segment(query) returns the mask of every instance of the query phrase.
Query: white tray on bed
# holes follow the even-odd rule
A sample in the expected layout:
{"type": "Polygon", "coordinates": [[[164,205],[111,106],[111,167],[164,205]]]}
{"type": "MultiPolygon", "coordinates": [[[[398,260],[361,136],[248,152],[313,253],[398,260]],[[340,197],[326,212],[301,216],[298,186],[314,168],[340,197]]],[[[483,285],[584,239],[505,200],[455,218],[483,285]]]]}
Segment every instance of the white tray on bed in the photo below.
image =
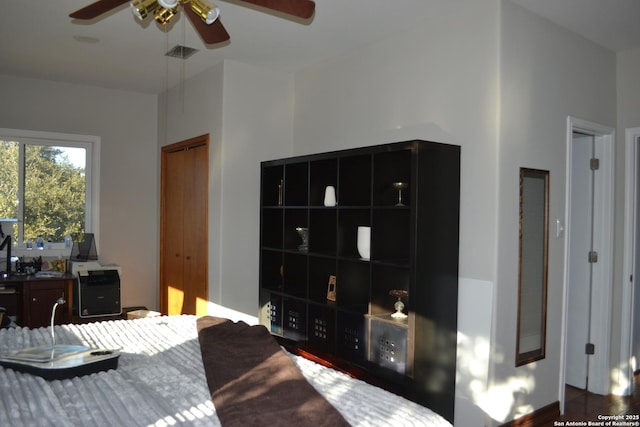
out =
{"type": "Polygon", "coordinates": [[[116,368],[120,354],[119,350],[108,350],[76,345],[50,345],[22,349],[0,354],[0,366],[40,376],[48,380],[72,378],[97,372],[116,368]]]}

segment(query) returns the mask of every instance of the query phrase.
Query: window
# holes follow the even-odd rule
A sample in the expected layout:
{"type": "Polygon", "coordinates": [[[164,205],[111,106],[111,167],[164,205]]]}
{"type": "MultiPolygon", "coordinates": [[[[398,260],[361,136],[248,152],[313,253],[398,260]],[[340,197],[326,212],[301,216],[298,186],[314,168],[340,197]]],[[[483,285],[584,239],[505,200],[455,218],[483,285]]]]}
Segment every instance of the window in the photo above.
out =
{"type": "Polygon", "coordinates": [[[89,136],[0,129],[0,218],[19,220],[12,223],[13,229],[5,223],[3,232],[13,235],[14,245],[24,247],[27,242],[32,242],[35,248],[38,237],[42,237],[45,242],[45,247],[60,248],[64,243],[65,236],[70,235],[76,240],[85,232],[95,233],[96,217],[97,183],[93,173],[96,169],[100,138],[89,136]]]}

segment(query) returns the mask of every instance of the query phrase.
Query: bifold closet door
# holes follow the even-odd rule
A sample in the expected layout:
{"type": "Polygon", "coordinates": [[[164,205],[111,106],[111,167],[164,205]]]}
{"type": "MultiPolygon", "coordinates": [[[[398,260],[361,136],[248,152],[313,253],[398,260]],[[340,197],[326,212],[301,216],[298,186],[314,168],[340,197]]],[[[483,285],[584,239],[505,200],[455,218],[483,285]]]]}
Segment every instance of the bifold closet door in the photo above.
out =
{"type": "Polygon", "coordinates": [[[162,157],[161,245],[160,288],[161,312],[168,314],[205,314],[208,298],[207,268],[208,246],[207,208],[208,194],[208,138],[199,137],[163,148],[162,157]]]}

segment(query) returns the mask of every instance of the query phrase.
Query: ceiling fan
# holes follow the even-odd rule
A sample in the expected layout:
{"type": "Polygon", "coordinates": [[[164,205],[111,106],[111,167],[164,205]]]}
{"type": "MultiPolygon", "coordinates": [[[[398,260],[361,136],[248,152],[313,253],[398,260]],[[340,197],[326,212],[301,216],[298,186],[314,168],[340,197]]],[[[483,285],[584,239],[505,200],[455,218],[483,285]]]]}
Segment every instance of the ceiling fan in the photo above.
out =
{"type": "MultiPolygon", "coordinates": [[[[227,41],[230,37],[219,18],[220,10],[216,5],[206,0],[99,0],[70,14],[71,18],[82,20],[91,20],[105,13],[130,1],[130,7],[132,12],[138,19],[143,20],[149,15],[153,14],[155,20],[162,25],[167,24],[178,12],[178,6],[181,6],[203,41],[207,44],[213,44],[227,41]]],[[[311,17],[315,10],[315,2],[311,0],[242,0],[242,2],[249,3],[299,18],[307,19],[311,17]]]]}

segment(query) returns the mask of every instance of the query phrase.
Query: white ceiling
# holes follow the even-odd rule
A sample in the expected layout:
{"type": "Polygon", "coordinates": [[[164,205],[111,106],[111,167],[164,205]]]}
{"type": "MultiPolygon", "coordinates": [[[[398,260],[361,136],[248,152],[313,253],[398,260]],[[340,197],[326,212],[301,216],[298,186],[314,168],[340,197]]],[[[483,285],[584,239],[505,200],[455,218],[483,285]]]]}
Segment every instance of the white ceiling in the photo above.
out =
{"type": "MultiPolygon", "coordinates": [[[[92,2],[92,0],[2,0],[2,12],[0,20],[0,73],[157,94],[173,83],[171,75],[178,73],[180,78],[191,76],[225,59],[236,60],[287,72],[291,72],[418,25],[427,16],[438,12],[440,5],[450,0],[316,0],[316,13],[310,22],[302,23],[283,18],[237,0],[220,0],[221,20],[231,37],[230,42],[219,46],[205,46],[188,22],[180,17],[167,33],[153,21],[139,23],[124,5],[93,21],[76,21],[69,18],[68,14],[92,2]],[[183,44],[200,50],[186,61],[165,58],[164,53],[176,44],[183,44]]],[[[511,0],[614,51],[620,51],[640,47],[640,0],[511,0]]]]}

